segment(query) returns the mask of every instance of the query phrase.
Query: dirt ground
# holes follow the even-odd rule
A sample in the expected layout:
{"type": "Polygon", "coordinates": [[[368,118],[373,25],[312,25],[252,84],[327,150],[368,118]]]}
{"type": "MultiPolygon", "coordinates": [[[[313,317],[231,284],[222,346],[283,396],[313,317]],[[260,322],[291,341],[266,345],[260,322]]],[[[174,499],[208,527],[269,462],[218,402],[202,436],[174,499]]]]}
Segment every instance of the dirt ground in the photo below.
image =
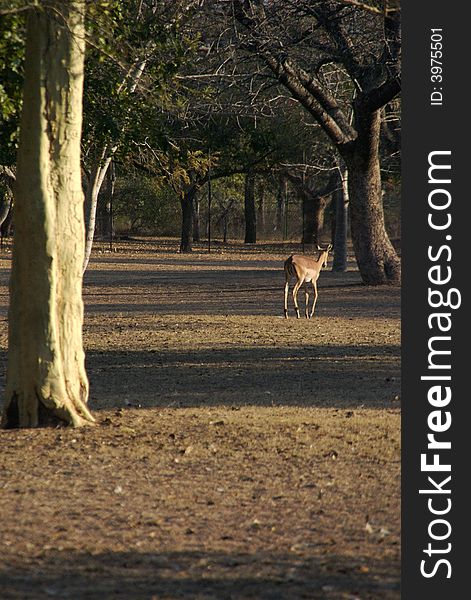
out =
{"type": "MultiPolygon", "coordinates": [[[[364,287],[352,263],[348,273],[321,272],[317,316],[312,320],[283,319],[283,261],[295,246],[214,247],[210,255],[202,247],[191,255],[178,255],[175,241],[129,241],[117,243],[116,252],[106,252],[106,244],[97,244],[84,284],[85,317],[84,336],[91,389],[90,404],[98,425],[90,428],[0,431],[0,599],[45,599],[49,598],[157,600],[183,599],[278,599],[375,600],[400,598],[400,289],[364,287]]],[[[0,388],[3,395],[6,362],[9,253],[4,248],[0,268],[0,388]]]]}

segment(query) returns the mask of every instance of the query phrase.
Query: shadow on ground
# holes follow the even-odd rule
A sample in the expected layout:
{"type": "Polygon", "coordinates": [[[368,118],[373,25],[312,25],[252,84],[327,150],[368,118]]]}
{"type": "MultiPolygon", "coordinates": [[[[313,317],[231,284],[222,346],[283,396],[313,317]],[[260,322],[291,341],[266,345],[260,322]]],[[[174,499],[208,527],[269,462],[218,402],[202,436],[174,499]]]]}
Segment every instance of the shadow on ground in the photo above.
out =
{"type": "Polygon", "coordinates": [[[223,552],[211,553],[197,551],[150,553],[135,553],[73,554],[65,552],[48,555],[47,560],[39,569],[33,565],[26,568],[0,571],[0,585],[3,600],[38,600],[49,598],[105,599],[124,598],[128,600],[181,598],[185,599],[218,600],[233,599],[282,600],[294,598],[337,600],[358,598],[374,600],[399,597],[399,584],[396,576],[391,574],[391,567],[387,562],[367,561],[362,555],[352,558],[331,554],[321,558],[304,559],[294,552],[289,556],[261,552],[253,554],[223,552]]]}
{"type": "Polygon", "coordinates": [[[258,347],[198,350],[187,352],[169,350],[164,352],[88,352],[87,367],[92,389],[91,407],[96,409],[130,405],[187,407],[260,405],[349,408],[363,406],[370,408],[392,407],[399,392],[400,365],[398,347],[393,345],[377,346],[323,346],[321,350],[307,347],[283,349],[258,347]]]}
{"type": "MultiPolygon", "coordinates": [[[[322,346],[321,350],[314,347],[268,348],[256,347],[197,350],[189,352],[173,350],[161,351],[89,351],[86,356],[86,365],[91,391],[90,406],[94,410],[131,406],[156,407],[261,406],[291,406],[337,408],[384,408],[397,407],[397,398],[400,392],[400,351],[397,345],[368,346],[322,346]]],[[[6,364],[6,352],[0,352],[1,372],[6,364]]],[[[0,372],[0,389],[4,384],[4,373],[0,372]]]]}

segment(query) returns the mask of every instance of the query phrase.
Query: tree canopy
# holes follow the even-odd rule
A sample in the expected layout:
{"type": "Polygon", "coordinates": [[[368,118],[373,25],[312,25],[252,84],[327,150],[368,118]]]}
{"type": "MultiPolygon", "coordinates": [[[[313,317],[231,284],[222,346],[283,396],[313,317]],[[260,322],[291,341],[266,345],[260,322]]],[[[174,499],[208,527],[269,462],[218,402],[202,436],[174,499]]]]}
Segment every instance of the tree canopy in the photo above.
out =
{"type": "MultiPolygon", "coordinates": [[[[397,1],[301,0],[297,2],[249,0],[112,0],[87,3],[82,164],[88,226],[88,255],[94,238],[96,206],[111,160],[115,164],[118,178],[152,178],[158,188],[172,190],[178,203],[189,189],[206,185],[210,169],[212,177],[235,177],[252,171],[262,178],[287,177],[300,205],[307,194],[295,186],[296,177],[309,182],[314,197],[320,197],[333,170],[343,161],[352,176],[348,178],[353,246],[364,282],[376,284],[399,281],[400,264],[386,234],[383,213],[384,174],[397,186],[399,179],[400,10],[397,1]]],[[[0,165],[15,166],[23,71],[26,9],[32,2],[0,2],[0,120],[0,165]]]]}

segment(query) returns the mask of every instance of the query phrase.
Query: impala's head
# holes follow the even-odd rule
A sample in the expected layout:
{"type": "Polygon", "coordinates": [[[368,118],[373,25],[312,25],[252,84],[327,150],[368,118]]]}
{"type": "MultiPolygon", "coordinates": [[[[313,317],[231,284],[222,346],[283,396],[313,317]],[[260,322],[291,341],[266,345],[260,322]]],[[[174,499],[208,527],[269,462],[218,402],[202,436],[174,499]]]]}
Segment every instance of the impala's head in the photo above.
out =
{"type": "Polygon", "coordinates": [[[322,267],[325,268],[327,267],[328,257],[330,251],[332,250],[333,246],[332,244],[328,244],[326,247],[322,247],[318,245],[317,248],[319,251],[319,260],[323,261],[322,267]]]}

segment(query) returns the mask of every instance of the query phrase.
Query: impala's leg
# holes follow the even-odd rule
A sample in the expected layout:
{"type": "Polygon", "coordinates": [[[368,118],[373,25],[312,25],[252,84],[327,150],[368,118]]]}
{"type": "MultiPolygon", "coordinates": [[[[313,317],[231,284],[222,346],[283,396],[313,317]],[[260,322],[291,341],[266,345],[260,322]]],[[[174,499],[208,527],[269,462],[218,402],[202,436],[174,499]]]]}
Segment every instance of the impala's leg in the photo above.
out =
{"type": "Polygon", "coordinates": [[[297,297],[298,291],[303,282],[302,278],[301,280],[297,280],[295,286],[294,284],[293,293],[293,299],[297,318],[299,319],[300,318],[300,314],[299,309],[297,297]]]}
{"type": "Polygon", "coordinates": [[[308,306],[309,304],[309,298],[308,283],[306,282],[304,282],[305,294],[305,317],[308,318],[309,318],[308,306]]]}
{"type": "Polygon", "coordinates": [[[286,278],[284,293],[284,314],[285,318],[288,318],[288,303],[289,283],[289,278],[287,275],[286,278]]]}
{"type": "Polygon", "coordinates": [[[312,283],[314,292],[314,296],[313,303],[310,315],[310,318],[312,318],[314,314],[315,307],[317,300],[318,295],[317,286],[317,282],[313,281],[312,283]]]}

